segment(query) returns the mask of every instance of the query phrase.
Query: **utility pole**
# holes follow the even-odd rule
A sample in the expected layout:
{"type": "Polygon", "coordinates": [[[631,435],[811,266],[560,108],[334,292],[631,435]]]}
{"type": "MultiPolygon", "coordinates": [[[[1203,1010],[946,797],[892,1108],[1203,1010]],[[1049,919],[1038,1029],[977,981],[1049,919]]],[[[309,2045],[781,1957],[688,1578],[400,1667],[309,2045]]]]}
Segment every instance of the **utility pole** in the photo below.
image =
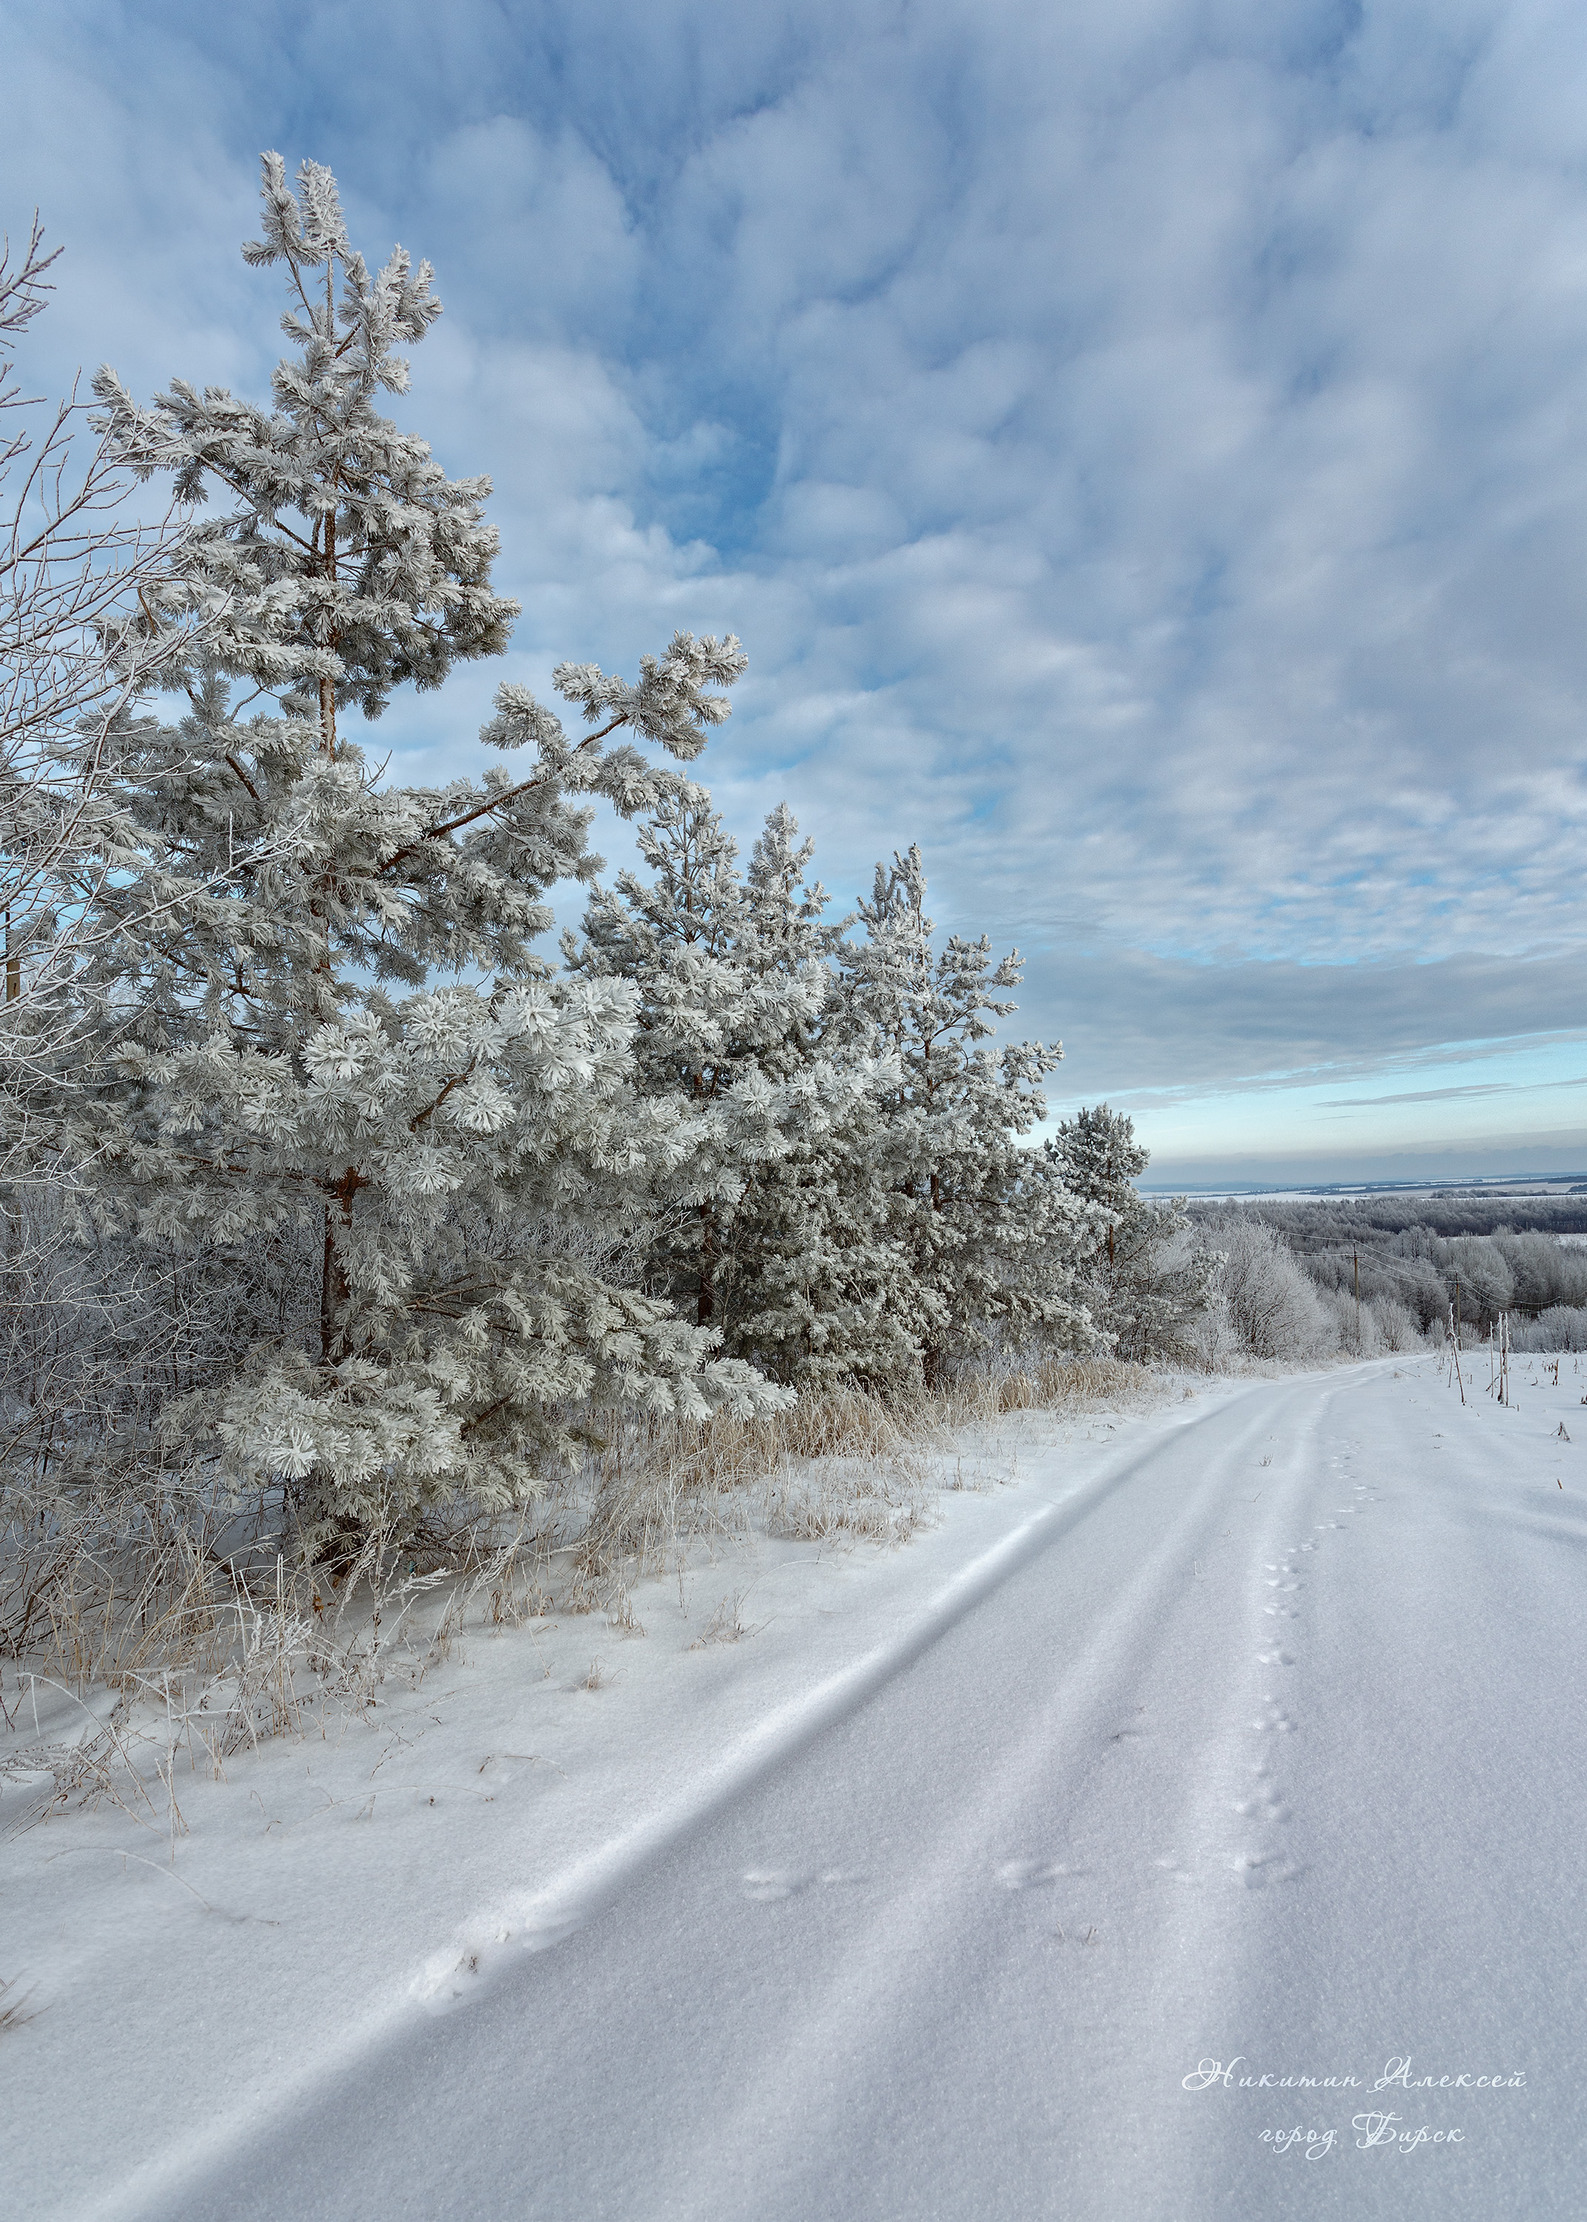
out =
{"type": "Polygon", "coordinates": [[[1361,1349],[1361,1330],[1359,1268],[1359,1251],[1353,1249],[1354,1285],[1357,1341],[1359,1356],[1361,1349]]]}

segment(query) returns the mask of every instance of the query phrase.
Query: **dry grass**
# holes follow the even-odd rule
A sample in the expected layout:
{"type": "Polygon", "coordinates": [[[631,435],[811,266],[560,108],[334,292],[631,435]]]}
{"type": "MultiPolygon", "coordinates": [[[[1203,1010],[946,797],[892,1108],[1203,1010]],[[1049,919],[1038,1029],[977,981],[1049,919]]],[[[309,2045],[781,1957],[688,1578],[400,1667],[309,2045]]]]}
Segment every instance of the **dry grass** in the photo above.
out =
{"type": "Polygon", "coordinates": [[[785,1462],[768,1479],[764,1502],[766,1532],[783,1539],[824,1543],[843,1541],[883,1544],[904,1542],[928,1522],[934,1490],[925,1458],[917,1453],[900,1453],[871,1465],[853,1456],[822,1457],[798,1464],[785,1462]]]}
{"type": "Polygon", "coordinates": [[[968,1375],[937,1393],[941,1425],[951,1428],[987,1423],[1017,1411],[1038,1410],[1071,1413],[1102,1403],[1136,1403],[1154,1394],[1156,1377],[1147,1366],[1104,1357],[1051,1359],[968,1375]]]}
{"type": "Polygon", "coordinates": [[[746,1637],[756,1634],[765,1623],[747,1624],[743,1617],[743,1608],[748,1595],[747,1589],[723,1597],[711,1619],[688,1649],[695,1651],[719,1644],[735,1644],[746,1637]]]}
{"type": "Polygon", "coordinates": [[[0,2033],[19,2028],[35,2017],[27,2010],[32,1991],[18,1991],[16,1981],[0,1981],[0,2033]]]}
{"type": "MultiPolygon", "coordinates": [[[[327,1703],[342,1713],[368,1705],[388,1673],[419,1682],[470,1628],[522,1624],[549,1613],[604,1612],[615,1633],[642,1637],[629,1586],[690,1554],[754,1532],[823,1545],[896,1545],[926,1524],[938,1488],[966,1485],[961,1461],[946,1475],[956,1432],[989,1430],[1010,1414],[1138,1403],[1154,1384],[1148,1369],[1100,1358],[985,1369],[934,1391],[892,1401],[854,1389],[806,1398],[786,1413],[750,1422],[719,1414],[702,1424],[646,1416],[613,1425],[582,1473],[548,1491],[514,1534],[466,1516],[399,1551],[373,1536],[352,1565],[334,1571],[225,1549],[203,1510],[165,1500],[159,1514],[120,1524],[92,1503],[34,1528],[14,1523],[0,1568],[0,1662],[13,1662],[0,1692],[0,1780],[27,1791],[12,1831],[64,1805],[110,1799],[173,1841],[181,1831],[177,1766],[221,1778],[231,1756],[275,1736],[300,1733],[327,1703]],[[26,1737],[17,1702],[30,1688],[56,1691],[82,1711],[72,1730],[26,1737]]],[[[735,1642],[747,1633],[739,1597],[726,1599],[699,1642],[735,1642]]],[[[582,1686],[598,1690],[607,1677],[596,1663],[582,1686]]]]}
{"type": "Polygon", "coordinates": [[[282,1734],[298,1734],[329,1705],[344,1714],[368,1706],[388,1674],[399,1673],[414,1686],[449,1654],[465,1626],[519,1623],[544,1605],[531,1552],[520,1534],[450,1568],[417,1573],[410,1553],[394,1554],[375,1538],[333,1581],[322,1568],[291,1567],[278,1555],[266,1580],[199,1547],[194,1532],[173,1525],[157,1543],[143,1533],[104,1540],[60,1566],[30,1616],[31,1641],[0,1682],[0,1787],[22,1788],[22,1804],[7,1815],[5,1834],[18,1834],[64,1806],[108,1802],[172,1840],[185,1831],[176,1789],[178,1770],[223,1779],[230,1758],[282,1734]],[[71,1725],[38,1734],[39,1700],[53,1697],[71,1725]]]}
{"type": "Polygon", "coordinates": [[[900,1542],[924,1525],[936,1488],[931,1465],[959,1430],[985,1427],[1022,1410],[1071,1413],[1102,1402],[1136,1404],[1155,1391],[1150,1369],[1105,1358],[1065,1358],[977,1371],[940,1388],[893,1400],[852,1388],[806,1397],[787,1412],[748,1422],[721,1413],[700,1424],[651,1417],[617,1426],[599,1464],[549,1506],[540,1531],[550,1556],[570,1558],[562,1609],[611,1609],[619,1570],[654,1571],[671,1551],[698,1539],[743,1533],[758,1515],[771,1535],[795,1540],[900,1542]]]}
{"type": "Polygon", "coordinates": [[[762,1420],[741,1420],[720,1412],[703,1424],[651,1417],[614,1429],[611,1446],[591,1473],[561,1495],[542,1523],[542,1536],[573,1529],[568,1595],[575,1605],[613,1607],[612,1579],[621,1569],[650,1572],[671,1552],[699,1539],[741,1534],[761,1509],[772,1534],[818,1540],[844,1531],[881,1540],[912,1530],[922,1515],[916,1508],[901,1531],[897,1515],[923,1495],[917,1446],[930,1425],[926,1405],[893,1406],[859,1391],[842,1391],[802,1401],[790,1411],[762,1420]]]}

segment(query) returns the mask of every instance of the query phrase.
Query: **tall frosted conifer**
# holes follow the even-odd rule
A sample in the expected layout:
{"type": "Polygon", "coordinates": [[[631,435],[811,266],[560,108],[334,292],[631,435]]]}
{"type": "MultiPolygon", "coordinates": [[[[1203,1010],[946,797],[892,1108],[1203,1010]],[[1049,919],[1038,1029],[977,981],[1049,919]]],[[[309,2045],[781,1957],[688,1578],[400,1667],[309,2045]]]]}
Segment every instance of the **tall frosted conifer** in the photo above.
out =
{"type": "Polygon", "coordinates": [[[1122,1356],[1135,1360],[1185,1355],[1190,1324],[1207,1308],[1217,1260],[1211,1252],[1197,1249],[1189,1239],[1190,1222],[1181,1202],[1141,1197],[1135,1184],[1149,1162],[1149,1152],[1135,1137],[1132,1120],[1105,1103],[1081,1108],[1044,1146],[1042,1169],[1050,1182],[1086,1205],[1089,1219],[1074,1245],[1080,1285],[1099,1328],[1122,1356]]]}
{"type": "Polygon", "coordinates": [[[909,1370],[909,1348],[885,1320],[884,1292],[903,1263],[888,1234],[877,1093],[895,1075],[842,1025],[833,966],[844,928],[825,920],[826,890],[805,884],[812,851],[785,805],[770,814],[746,873],[704,789],[686,785],[663,798],[638,837],[651,880],[626,871],[588,907],[583,945],[565,945],[576,967],[630,979],[639,993],[641,1086],[682,1109],[693,1147],[663,1182],[650,1251],[651,1270],[692,1314],[721,1328],[727,1348],[784,1382],[809,1385],[841,1378],[894,1379],[909,1370]]]}
{"type": "Polygon", "coordinates": [[[736,850],[704,788],[687,782],[660,799],[638,835],[639,852],[654,875],[648,883],[631,871],[620,872],[612,889],[597,891],[585,916],[586,951],[569,953],[581,969],[631,980],[640,994],[638,1062],[641,1084],[652,1099],[674,1103],[687,1121],[691,1149],[664,1190],[672,1206],[661,1215],[651,1261],[700,1326],[716,1322],[724,1298],[737,1209],[767,1148],[777,1149],[776,1122],[766,1092],[755,1086],[785,1037],[818,1006],[824,982],[811,971],[749,973],[738,958],[745,903],[736,850]]]}
{"type": "Polygon", "coordinates": [[[488,480],[448,481],[424,442],[379,414],[377,396],[407,390],[405,360],[439,314],[428,269],[398,250],[375,276],[349,243],[331,174],[305,163],[294,194],[275,155],[264,157],[264,233],[245,258],[284,270],[291,354],[275,370],[271,408],[180,382],[143,407],[105,370],[95,384],[111,440],[139,472],[167,471],[202,514],[151,624],[204,613],[212,660],[185,673],[189,711],[176,727],[130,718],[119,732],[118,780],[142,840],[103,892],[97,1012],[120,1066],[79,1135],[111,1167],[97,1207],[110,1225],[225,1254],[241,1277],[267,1248],[287,1260],[277,1332],[254,1341],[224,1393],[171,1416],[243,1481],[292,1484],[312,1537],[400,1522],[454,1492],[497,1506],[532,1495],[545,1460],[569,1453],[587,1400],[701,1414],[714,1403],[759,1409],[777,1394],[659,1302],[601,1278],[599,1257],[644,1210],[651,1174],[689,1151],[675,1106],[632,1090],[633,989],[614,978],[553,979],[530,946],[551,922],[545,892],[559,878],[592,878],[583,795],[605,795],[623,814],[653,808],[681,784],[631,744],[640,738],[685,761],[698,754],[744,661],[736,642],[679,637],[630,684],[589,666],[559,666],[554,683],[587,728],[580,737],[519,686],[503,686],[484,740],[531,763],[436,789],[383,787],[347,726],[347,705],[374,719],[400,683],[437,687],[457,660],[498,652],[514,610],[489,584],[497,538],[482,516],[488,480]]]}
{"type": "Polygon", "coordinates": [[[894,1057],[851,1023],[839,983],[847,920],[829,921],[826,889],[806,878],[815,853],[785,803],[770,813],[754,848],[746,880],[745,962],[757,968],[820,963],[826,981],[819,1015],[784,1044],[784,1071],[804,1077],[791,1102],[805,1114],[785,1121],[785,1150],[767,1163],[740,1216],[741,1291],[736,1346],[780,1378],[814,1386],[855,1380],[880,1389],[901,1386],[914,1375],[916,1353],[891,1301],[909,1265],[892,1225],[886,1150],[887,1110],[899,1075],[894,1057]]]}
{"type": "Polygon", "coordinates": [[[1027,1043],[988,1048],[996,1021],[1018,1007],[1004,992],[1021,978],[1017,952],[993,964],[989,939],[952,936],[936,948],[921,851],[915,846],[876,870],[872,900],[859,908],[866,939],[845,945],[843,992],[854,1025],[895,1061],[897,1079],[884,1101],[892,1228],[905,1260],[889,1309],[916,1349],[928,1384],[950,1364],[987,1347],[1000,1324],[1017,1339],[1034,1332],[1056,1341],[1089,1341],[1091,1324],[1073,1283],[1071,1229],[1084,1216],[1078,1202],[1059,1186],[1035,1177],[1020,1139],[1045,1112],[1039,1084],[1061,1059],[1061,1048],[1027,1043]]]}

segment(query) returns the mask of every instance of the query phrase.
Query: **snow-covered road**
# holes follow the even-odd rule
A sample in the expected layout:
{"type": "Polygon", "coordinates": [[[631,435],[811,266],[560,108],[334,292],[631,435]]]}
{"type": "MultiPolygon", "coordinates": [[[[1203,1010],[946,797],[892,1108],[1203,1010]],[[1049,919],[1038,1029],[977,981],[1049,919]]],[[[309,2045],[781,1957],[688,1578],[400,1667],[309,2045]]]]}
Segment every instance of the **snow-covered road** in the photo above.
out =
{"type": "Polygon", "coordinates": [[[1584,1385],[1567,1363],[1561,1384],[1521,1383],[1519,1411],[1458,1399],[1429,1360],[1251,1386],[1191,1424],[1147,1433],[1071,1494],[1027,1478],[1017,1523],[880,1648],[783,1709],[722,1771],[597,1853],[433,1997],[257,2123],[97,2211],[177,2217],[675,2217],[689,2222],[1108,2217],[1110,2222],[1581,2216],[1587,2127],[1587,1711],[1587,1452],[1562,1441],[1584,1385]]]}

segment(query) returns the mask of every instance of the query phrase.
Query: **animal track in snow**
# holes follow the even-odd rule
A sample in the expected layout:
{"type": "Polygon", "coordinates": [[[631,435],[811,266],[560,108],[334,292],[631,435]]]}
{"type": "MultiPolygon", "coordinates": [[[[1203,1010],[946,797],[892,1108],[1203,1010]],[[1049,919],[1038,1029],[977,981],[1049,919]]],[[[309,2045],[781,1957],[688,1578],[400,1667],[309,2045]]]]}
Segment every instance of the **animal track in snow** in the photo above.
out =
{"type": "Polygon", "coordinates": [[[999,1880],[1006,1890],[1021,1891],[1046,1885],[1064,1879],[1083,1875],[1087,1870],[1063,1862],[1016,1859],[1002,1864],[997,1871],[999,1880]]]}
{"type": "Polygon", "coordinates": [[[1297,1724],[1285,1714],[1275,1701],[1269,1699],[1266,1714],[1251,1723],[1255,1730],[1265,1733],[1286,1733],[1295,1731],[1297,1724]]]}
{"type": "Polygon", "coordinates": [[[1275,1825],[1286,1823],[1291,1817],[1291,1809],[1276,1786],[1270,1785],[1252,1797],[1235,1803],[1232,1810],[1243,1817],[1260,1820],[1275,1825]]]}
{"type": "Polygon", "coordinates": [[[1290,1666],[1296,1663],[1292,1655],[1279,1648],[1272,1648],[1257,1655],[1257,1664],[1290,1666]]]}
{"type": "Polygon", "coordinates": [[[1265,1852],[1248,1852],[1235,1855],[1232,1864],[1235,1879],[1249,1889],[1259,1889],[1298,1879],[1304,1871],[1301,1866],[1277,1853],[1265,1852]]]}
{"type": "Polygon", "coordinates": [[[816,1887],[831,1887],[861,1882],[867,1878],[857,1872],[833,1870],[819,1872],[759,1869],[746,1871],[740,1880],[744,1895],[757,1902],[770,1903],[788,1899],[816,1887]]]}

